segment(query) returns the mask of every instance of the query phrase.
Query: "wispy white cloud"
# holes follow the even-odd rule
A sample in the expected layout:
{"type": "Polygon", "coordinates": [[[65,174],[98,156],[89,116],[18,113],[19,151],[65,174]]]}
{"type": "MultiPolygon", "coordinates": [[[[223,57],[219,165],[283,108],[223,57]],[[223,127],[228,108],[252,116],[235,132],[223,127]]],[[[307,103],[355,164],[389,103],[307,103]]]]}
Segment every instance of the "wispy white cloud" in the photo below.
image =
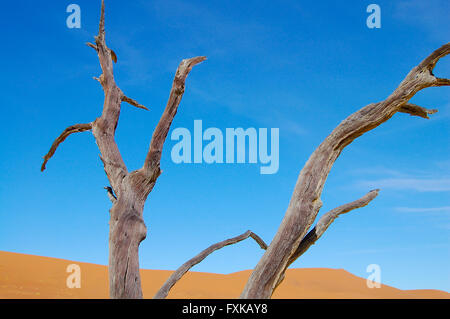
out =
{"type": "Polygon", "coordinates": [[[418,249],[429,249],[427,250],[436,249],[449,248],[449,243],[432,243],[424,245],[405,246],[401,247],[397,246],[393,246],[380,248],[369,248],[365,249],[351,250],[339,252],[339,254],[346,255],[372,254],[393,253],[407,251],[414,251],[418,249]]]}
{"type": "Polygon", "coordinates": [[[420,192],[446,192],[450,191],[450,178],[429,178],[431,179],[423,178],[385,178],[387,179],[370,180],[357,182],[359,186],[374,188],[405,190],[412,190],[420,192]]]}
{"type": "Polygon", "coordinates": [[[356,168],[349,172],[354,175],[365,176],[365,178],[359,180],[354,184],[359,187],[404,190],[422,192],[446,192],[450,191],[450,176],[448,173],[450,165],[450,161],[442,160],[444,161],[434,162],[434,165],[429,166],[418,169],[400,170],[395,167],[386,168],[382,166],[378,167],[356,168]]]}
{"type": "Polygon", "coordinates": [[[384,253],[392,251],[392,249],[361,249],[357,250],[354,250],[344,251],[339,254],[346,255],[350,255],[369,254],[377,254],[384,253]]]}
{"type": "Polygon", "coordinates": [[[388,168],[381,166],[377,166],[375,167],[364,167],[352,169],[349,173],[355,175],[361,176],[362,175],[377,175],[397,177],[406,177],[407,175],[405,173],[395,169],[388,168]]]}
{"type": "Polygon", "coordinates": [[[443,213],[450,213],[450,206],[444,206],[440,207],[428,207],[424,208],[406,207],[396,207],[395,209],[400,212],[405,212],[410,213],[408,212],[415,213],[432,213],[436,212],[443,213]]]}

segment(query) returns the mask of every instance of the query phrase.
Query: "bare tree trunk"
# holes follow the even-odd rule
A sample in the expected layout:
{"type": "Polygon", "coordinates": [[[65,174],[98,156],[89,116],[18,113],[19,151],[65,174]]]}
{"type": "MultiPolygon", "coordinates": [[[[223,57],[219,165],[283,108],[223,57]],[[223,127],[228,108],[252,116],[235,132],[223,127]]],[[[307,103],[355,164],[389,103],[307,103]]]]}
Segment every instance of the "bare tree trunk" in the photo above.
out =
{"type": "MultiPolygon", "coordinates": [[[[186,78],[195,65],[205,60],[205,57],[196,57],[182,61],[177,69],[167,105],[153,134],[148,152],[143,166],[136,171],[128,172],[115,140],[115,132],[119,119],[122,102],[147,110],[145,106],[126,96],[115,83],[113,71],[113,63],[117,62],[117,56],[105,43],[105,31],[104,1],[102,0],[101,16],[99,26],[99,33],[95,38],[95,43],[86,44],[97,51],[102,73],[97,79],[104,89],[105,97],[102,115],[93,122],[84,124],[76,124],[67,128],[53,143],[42,164],[41,171],[45,170],[47,162],[54,154],[59,145],[71,134],[91,130],[96,140],[107,177],[111,185],[108,189],[108,195],[113,204],[110,213],[110,254],[109,263],[110,297],[115,298],[142,298],[142,291],[140,279],[138,251],[140,242],[145,239],[147,231],[143,218],[144,203],[161,173],[160,162],[164,143],[184,92],[186,78]]],[[[319,221],[317,226],[305,237],[306,233],[313,223],[322,205],[320,198],[327,177],[334,163],[345,147],[358,137],[385,122],[398,112],[426,118],[436,112],[408,102],[416,93],[427,87],[450,85],[450,79],[434,77],[433,70],[439,59],[450,53],[450,44],[446,44],[434,52],[410,72],[395,91],[386,100],[368,105],[351,115],[336,127],[313,153],[301,171],[285,216],[273,240],[251,275],[240,298],[270,298],[274,290],[284,278],[286,268],[315,242],[338,215],[365,205],[377,195],[377,191],[372,192],[359,200],[340,207],[332,211],[319,221]]],[[[207,255],[211,250],[207,250],[204,254],[188,262],[177,274],[181,274],[188,267],[207,255]]],[[[217,248],[228,240],[212,247],[217,248]]]]}
{"type": "Polygon", "coordinates": [[[78,124],[68,127],[54,142],[49,151],[44,157],[44,161],[41,167],[41,171],[45,170],[47,162],[54,154],[59,145],[71,134],[91,130],[94,136],[101,154],[100,158],[103,163],[105,172],[111,185],[107,187],[108,195],[113,204],[110,213],[109,257],[110,298],[143,298],[139,269],[139,244],[146,238],[147,230],[143,218],[143,211],[145,202],[161,173],[160,162],[164,143],[184,92],[186,77],[195,65],[205,60],[205,56],[182,60],[176,72],[168,102],[160,120],[153,134],[148,153],[142,167],[136,171],[128,172],[114,137],[120,114],[121,104],[125,102],[142,109],[149,110],[144,106],[126,96],[115,83],[112,64],[117,62],[117,55],[107,47],[105,39],[105,18],[104,1],[102,0],[101,14],[99,26],[99,33],[95,38],[95,43],[86,43],[89,47],[93,48],[98,54],[100,65],[103,72],[97,79],[102,86],[105,96],[102,115],[93,122],[85,124],[78,124]]]}
{"type": "Polygon", "coordinates": [[[147,230],[143,218],[143,209],[135,208],[133,203],[120,200],[116,202],[111,210],[109,244],[109,266],[110,298],[143,298],[142,294],[139,267],[139,257],[138,250],[141,241],[145,239],[147,230]]]}
{"type": "Polygon", "coordinates": [[[334,163],[345,147],[362,134],[373,129],[388,120],[397,112],[407,113],[411,115],[425,117],[435,112],[410,103],[409,100],[419,91],[425,88],[435,86],[450,86],[450,80],[435,77],[432,71],[439,59],[450,53],[450,44],[446,44],[434,52],[416,67],[412,69],[396,90],[384,101],[368,105],[351,115],[337,126],[313,153],[301,171],[299,176],[290,202],[284,218],[273,240],[252,273],[242,293],[241,298],[259,299],[271,297],[274,290],[282,280],[286,270],[306,233],[314,221],[322,204],[320,197],[327,177],[334,163]]]}

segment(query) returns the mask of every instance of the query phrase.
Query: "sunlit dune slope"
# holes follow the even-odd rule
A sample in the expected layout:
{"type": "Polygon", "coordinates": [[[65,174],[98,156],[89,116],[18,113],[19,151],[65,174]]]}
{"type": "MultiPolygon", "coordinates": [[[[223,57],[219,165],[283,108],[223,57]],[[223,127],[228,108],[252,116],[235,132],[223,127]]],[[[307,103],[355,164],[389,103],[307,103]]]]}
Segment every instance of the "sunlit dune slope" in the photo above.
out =
{"type": "MultiPolygon", "coordinates": [[[[0,252],[0,298],[108,298],[108,278],[107,267],[99,265],[53,258],[6,252],[0,252]],[[78,264],[81,269],[81,288],[67,288],[66,281],[69,274],[66,270],[69,264],[78,264]]],[[[273,298],[441,298],[450,299],[450,294],[446,292],[437,290],[402,290],[384,285],[380,288],[369,289],[366,285],[366,280],[341,269],[315,268],[311,269],[289,269],[285,280],[275,293],[273,298]]],[[[242,290],[251,271],[247,270],[226,275],[210,273],[189,272],[172,290],[168,298],[237,298],[242,290]]],[[[152,298],[158,289],[170,275],[172,271],[141,269],[144,298],[152,298]]]]}

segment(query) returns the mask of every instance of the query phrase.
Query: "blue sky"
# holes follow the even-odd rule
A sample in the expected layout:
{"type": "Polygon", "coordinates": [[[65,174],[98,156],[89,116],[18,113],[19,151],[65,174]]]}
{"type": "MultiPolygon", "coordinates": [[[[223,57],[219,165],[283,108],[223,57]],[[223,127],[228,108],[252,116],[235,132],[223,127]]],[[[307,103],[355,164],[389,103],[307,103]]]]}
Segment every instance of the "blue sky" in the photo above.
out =
{"type": "MultiPolygon", "coordinates": [[[[166,104],[174,73],[181,59],[205,54],[209,59],[196,67],[187,78],[186,91],[172,127],[193,128],[194,119],[202,119],[204,127],[280,128],[280,168],[276,175],[259,175],[259,164],[174,164],[169,156],[175,141],[166,140],[161,166],[164,172],[147,200],[144,213],[149,235],[140,247],[141,268],[174,269],[212,243],[252,230],[269,242],[274,235],[288,205],[298,174],[311,153],[335,126],[347,116],[367,104],[385,99],[413,67],[434,50],[449,40],[449,1],[377,1],[381,8],[382,29],[367,29],[366,22],[368,1],[194,1],[171,0],[127,2],[110,0],[106,2],[107,43],[118,55],[115,73],[117,84],[128,95],[150,108],[148,112],[123,104],[116,139],[129,170],[140,168],[144,160],[153,130],[166,104]]],[[[103,187],[108,185],[93,136],[89,133],[73,134],[62,144],[48,164],[45,173],[39,172],[42,158],[55,138],[70,124],[91,122],[102,113],[103,93],[99,84],[91,78],[101,74],[96,53],[85,45],[97,32],[100,1],[28,1],[3,2],[0,14],[0,33],[3,47],[0,51],[2,123],[0,127],[0,250],[48,256],[107,265],[109,202],[103,187]],[[71,2],[81,6],[81,29],[68,29],[66,8],[71,2]]],[[[331,171],[322,196],[324,204],[319,216],[330,209],[358,198],[374,188],[381,188],[380,195],[368,206],[340,217],[327,232],[293,267],[319,267],[342,268],[365,278],[368,264],[380,264],[382,282],[403,289],[433,288],[450,291],[450,159],[449,134],[450,104],[448,87],[426,89],[415,96],[411,102],[440,111],[429,120],[400,114],[358,139],[344,150],[331,171]]],[[[192,270],[229,273],[254,267],[263,253],[253,241],[245,241],[218,251],[192,270]]],[[[438,63],[435,74],[450,77],[450,60],[447,56],[438,63]]]]}

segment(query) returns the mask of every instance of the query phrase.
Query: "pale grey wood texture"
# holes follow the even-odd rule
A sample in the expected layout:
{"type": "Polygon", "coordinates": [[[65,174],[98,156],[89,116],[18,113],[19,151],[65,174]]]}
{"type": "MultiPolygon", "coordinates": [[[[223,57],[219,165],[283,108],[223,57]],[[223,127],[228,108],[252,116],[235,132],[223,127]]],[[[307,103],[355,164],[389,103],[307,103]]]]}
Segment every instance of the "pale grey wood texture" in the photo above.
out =
{"type": "MultiPolygon", "coordinates": [[[[113,72],[113,63],[117,62],[117,54],[106,46],[104,1],[102,0],[101,15],[98,34],[95,38],[95,44],[91,43],[86,44],[98,53],[102,73],[97,79],[103,87],[105,95],[102,115],[91,123],[71,125],[55,140],[44,159],[41,170],[45,170],[48,161],[62,142],[73,133],[91,130],[96,140],[107,177],[111,185],[108,195],[113,204],[110,213],[109,263],[110,297],[115,298],[142,298],[142,292],[139,271],[138,249],[141,241],[146,237],[147,231],[142,215],[145,202],[161,172],[160,163],[164,143],[184,92],[186,77],[195,65],[205,60],[205,57],[196,57],[182,61],[177,69],[167,105],[152,137],[149,150],[142,168],[132,172],[128,171],[120,153],[114,137],[120,114],[121,103],[125,102],[142,109],[148,109],[136,101],[126,96],[115,83],[113,72]]],[[[284,218],[273,240],[251,275],[242,293],[240,298],[270,298],[274,290],[284,277],[287,267],[317,240],[336,217],[350,207],[356,207],[375,196],[377,192],[372,192],[358,201],[339,207],[323,217],[309,235],[305,235],[313,223],[322,205],[320,197],[327,177],[334,163],[344,148],[358,137],[388,120],[397,112],[401,112],[426,118],[436,112],[408,102],[416,93],[427,87],[450,85],[450,79],[434,77],[433,70],[438,60],[450,53],[450,44],[446,44],[435,51],[410,72],[391,95],[386,100],[370,104],[351,115],[337,126],[312,154],[300,173],[284,218]]]]}
{"type": "MultiPolygon", "coordinates": [[[[313,229],[309,231],[305,237],[302,240],[295,251],[290,258],[286,267],[288,267],[296,260],[308,250],[311,246],[315,244],[317,240],[321,237],[332,223],[338,216],[349,212],[355,209],[363,207],[367,205],[377,196],[378,196],[379,190],[377,189],[371,191],[367,194],[359,199],[354,201],[350,203],[345,204],[333,209],[322,216],[318,221],[313,229]]],[[[276,289],[281,283],[285,278],[284,273],[280,278],[275,288],[276,289]]]]}
{"type": "Polygon", "coordinates": [[[109,235],[109,285],[111,298],[142,298],[142,292],[139,269],[139,262],[138,251],[140,242],[146,237],[147,229],[143,219],[143,212],[144,204],[156,181],[161,173],[160,162],[163,146],[171,124],[183,95],[186,77],[195,65],[205,60],[205,56],[183,60],[177,69],[166,108],[153,134],[147,157],[142,168],[132,172],[128,172],[115,140],[115,133],[119,118],[122,102],[126,102],[136,107],[147,110],[147,108],[124,94],[116,84],[113,72],[113,62],[117,62],[117,55],[107,47],[105,39],[105,6],[102,0],[99,34],[95,38],[95,43],[86,43],[97,52],[102,73],[97,79],[102,86],[105,96],[102,115],[91,123],[74,125],[66,129],[54,142],[49,152],[45,155],[41,170],[43,171],[48,161],[54,154],[58,146],[72,133],[91,130],[94,136],[100,152],[105,172],[112,188],[108,189],[108,196],[113,204],[110,210],[109,235]]]}
{"type": "Polygon", "coordinates": [[[355,209],[363,207],[367,205],[378,195],[379,189],[371,191],[367,194],[359,199],[347,204],[345,204],[333,209],[322,216],[321,216],[316,225],[302,240],[294,253],[290,258],[288,262],[288,266],[301,256],[305,252],[322,236],[331,224],[338,216],[349,212],[355,209]]]}
{"type": "Polygon", "coordinates": [[[300,173],[286,213],[278,230],[267,250],[254,269],[242,293],[241,298],[259,299],[271,297],[275,288],[282,279],[291,259],[314,221],[322,204],[320,197],[327,177],[334,163],[345,147],[358,137],[390,119],[396,112],[405,112],[413,115],[425,117],[435,112],[409,103],[410,99],[419,91],[428,87],[450,85],[450,80],[436,77],[432,72],[439,59],[450,53],[450,44],[447,43],[432,53],[417,66],[413,68],[392,94],[383,101],[370,104],[351,115],[339,124],[312,154],[300,173]]]}

